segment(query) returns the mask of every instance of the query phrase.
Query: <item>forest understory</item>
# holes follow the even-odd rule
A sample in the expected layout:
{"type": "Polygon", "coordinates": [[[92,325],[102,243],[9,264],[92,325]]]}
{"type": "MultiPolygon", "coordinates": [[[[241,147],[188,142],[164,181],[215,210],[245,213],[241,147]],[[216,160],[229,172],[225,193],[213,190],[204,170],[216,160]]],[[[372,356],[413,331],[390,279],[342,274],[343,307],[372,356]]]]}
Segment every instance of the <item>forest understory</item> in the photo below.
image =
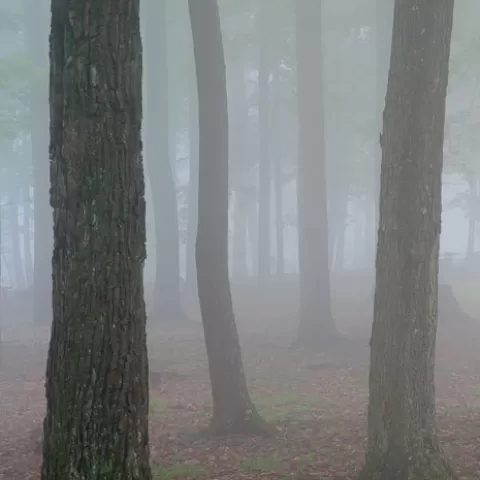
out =
{"type": "MultiPolygon", "coordinates": [[[[201,327],[184,329],[151,325],[149,336],[149,347],[151,378],[150,393],[150,424],[151,458],[156,480],[239,480],[243,479],[308,480],[353,480],[364,459],[368,391],[369,321],[356,308],[337,310],[337,325],[351,340],[342,345],[332,345],[329,351],[294,350],[290,348],[295,329],[290,319],[295,317],[295,309],[286,292],[273,312],[270,304],[245,292],[234,297],[244,356],[245,369],[251,393],[259,412],[271,427],[270,437],[245,437],[213,438],[205,434],[211,415],[211,397],[207,363],[201,327]]],[[[38,480],[41,462],[41,424],[45,411],[43,378],[49,331],[35,327],[17,325],[4,328],[6,365],[0,376],[0,479],[38,480]]],[[[436,381],[438,417],[441,441],[462,480],[480,479],[480,358],[478,354],[480,324],[459,326],[452,323],[439,326],[436,381]]],[[[480,317],[480,305],[473,305],[477,301],[473,295],[469,313],[476,318],[480,317]]]]}

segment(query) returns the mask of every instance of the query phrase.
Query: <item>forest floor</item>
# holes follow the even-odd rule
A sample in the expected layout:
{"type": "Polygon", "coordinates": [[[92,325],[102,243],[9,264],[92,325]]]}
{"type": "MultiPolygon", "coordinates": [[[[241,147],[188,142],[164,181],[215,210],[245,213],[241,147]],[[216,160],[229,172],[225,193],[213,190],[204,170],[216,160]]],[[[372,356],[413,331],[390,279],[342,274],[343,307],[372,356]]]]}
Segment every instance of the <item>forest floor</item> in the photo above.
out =
{"type": "MultiPolygon", "coordinates": [[[[151,455],[156,480],[287,480],[352,480],[363,462],[366,430],[366,409],[368,397],[368,335],[357,335],[357,347],[339,348],[314,352],[288,349],[294,330],[283,323],[262,323],[260,328],[255,318],[242,314],[239,319],[245,368],[252,397],[261,415],[272,427],[272,436],[264,438],[209,438],[200,432],[208,424],[211,412],[210,389],[205,351],[200,328],[185,330],[152,329],[149,340],[150,368],[162,377],[161,384],[151,381],[151,455]]],[[[0,480],[39,480],[41,424],[45,408],[43,379],[48,331],[30,330],[22,332],[22,344],[5,343],[6,366],[0,374],[0,480]]],[[[480,479],[480,324],[461,328],[440,327],[437,351],[437,408],[441,440],[462,480],[480,479]]]]}

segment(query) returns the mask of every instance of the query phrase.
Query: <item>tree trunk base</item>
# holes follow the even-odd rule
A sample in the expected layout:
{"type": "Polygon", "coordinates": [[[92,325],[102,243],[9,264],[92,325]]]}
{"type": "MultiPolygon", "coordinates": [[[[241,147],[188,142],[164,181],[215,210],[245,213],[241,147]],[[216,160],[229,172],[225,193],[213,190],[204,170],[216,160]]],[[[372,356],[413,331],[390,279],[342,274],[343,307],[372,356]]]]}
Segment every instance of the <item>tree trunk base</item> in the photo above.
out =
{"type": "Polygon", "coordinates": [[[368,461],[357,477],[357,480],[458,480],[458,477],[451,467],[440,449],[437,451],[420,453],[416,451],[414,459],[410,460],[405,459],[412,456],[387,454],[381,458],[368,461]]]}
{"type": "Polygon", "coordinates": [[[229,422],[225,422],[224,419],[216,418],[214,417],[209,427],[209,434],[216,436],[241,435],[254,436],[270,436],[271,432],[267,424],[254,409],[246,412],[244,414],[229,422]]]}

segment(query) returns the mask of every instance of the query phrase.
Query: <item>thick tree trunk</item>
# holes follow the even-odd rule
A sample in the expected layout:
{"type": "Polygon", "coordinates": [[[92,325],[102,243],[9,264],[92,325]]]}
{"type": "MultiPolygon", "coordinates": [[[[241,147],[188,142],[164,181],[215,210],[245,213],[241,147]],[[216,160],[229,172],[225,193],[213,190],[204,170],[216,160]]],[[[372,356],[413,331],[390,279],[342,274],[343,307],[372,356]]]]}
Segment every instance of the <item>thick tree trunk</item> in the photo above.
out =
{"type": "Polygon", "coordinates": [[[8,207],[9,215],[9,224],[10,236],[12,244],[12,259],[16,286],[21,289],[25,287],[25,278],[21,252],[20,247],[21,244],[20,239],[19,212],[18,205],[18,190],[12,179],[12,182],[8,199],[9,203],[8,207]]]}
{"type": "MultiPolygon", "coordinates": [[[[37,78],[32,85],[31,94],[31,138],[33,169],[34,189],[33,201],[34,209],[34,303],[34,323],[44,325],[50,325],[52,316],[51,294],[52,284],[52,277],[51,254],[53,242],[52,231],[52,215],[49,203],[48,132],[48,128],[45,118],[45,114],[48,110],[47,84],[37,78]]],[[[26,18],[28,50],[37,68],[47,72],[48,7],[45,2],[34,0],[23,0],[26,18]]]]}
{"type": "Polygon", "coordinates": [[[53,322],[46,376],[47,413],[44,425],[42,480],[102,479],[107,480],[150,480],[148,436],[148,370],[143,275],[143,266],[146,258],[144,181],[141,151],[142,87],[142,49],[139,27],[139,0],[116,0],[114,7],[103,2],[67,2],[52,0],[50,93],[51,111],[51,201],[54,211],[53,292],[53,322]]]}
{"type": "Polygon", "coordinates": [[[23,209],[24,217],[23,234],[23,238],[25,261],[25,273],[27,285],[27,289],[31,287],[33,282],[33,265],[31,247],[31,212],[32,210],[31,205],[30,186],[26,184],[23,188],[23,209]]]}
{"type": "Polygon", "coordinates": [[[367,480],[442,480],[455,478],[439,446],[435,417],[434,370],[438,296],[438,263],[441,222],[441,181],[443,158],[443,139],[449,54],[454,0],[427,2],[420,0],[396,0],[391,62],[384,118],[379,240],[378,244],[374,320],[371,343],[370,392],[366,465],[360,477],[367,480]]]}
{"type": "Polygon", "coordinates": [[[195,72],[193,54],[192,55],[192,67],[189,72],[189,176],[188,199],[188,218],[187,233],[186,256],[186,289],[191,294],[197,294],[197,277],[195,261],[195,244],[197,231],[198,213],[198,151],[199,147],[198,142],[198,101],[196,88],[196,76],[195,72]]]}
{"type": "Polygon", "coordinates": [[[271,163],[269,147],[270,140],[269,129],[270,98],[269,77],[270,74],[268,57],[269,53],[268,36],[266,31],[270,20],[267,2],[261,2],[260,10],[259,29],[260,46],[259,67],[259,126],[260,148],[259,177],[259,188],[258,192],[259,204],[259,213],[258,220],[259,224],[258,233],[258,272],[259,284],[262,288],[269,282],[271,271],[271,197],[271,163]]]}
{"type": "Polygon", "coordinates": [[[324,127],[322,37],[320,27],[323,3],[316,0],[297,0],[296,7],[297,37],[297,61],[299,128],[299,159],[297,187],[299,250],[300,298],[300,312],[299,343],[312,343],[327,342],[337,335],[332,313],[330,286],[327,209],[324,127]]]}
{"type": "Polygon", "coordinates": [[[228,119],[225,66],[219,12],[216,0],[189,0],[189,8],[194,45],[194,53],[196,66],[199,104],[199,194],[198,229],[196,247],[198,290],[208,358],[213,401],[213,410],[212,431],[221,434],[227,433],[256,431],[263,426],[252,403],[247,389],[238,335],[233,310],[228,271],[228,119]]]}
{"type": "Polygon", "coordinates": [[[156,271],[154,316],[161,321],[174,321],[187,319],[181,305],[180,290],[179,242],[178,216],[176,192],[173,172],[170,160],[169,135],[168,70],[166,0],[158,0],[145,3],[145,34],[147,48],[145,50],[146,101],[145,112],[145,153],[152,194],[156,236],[156,271]]]}

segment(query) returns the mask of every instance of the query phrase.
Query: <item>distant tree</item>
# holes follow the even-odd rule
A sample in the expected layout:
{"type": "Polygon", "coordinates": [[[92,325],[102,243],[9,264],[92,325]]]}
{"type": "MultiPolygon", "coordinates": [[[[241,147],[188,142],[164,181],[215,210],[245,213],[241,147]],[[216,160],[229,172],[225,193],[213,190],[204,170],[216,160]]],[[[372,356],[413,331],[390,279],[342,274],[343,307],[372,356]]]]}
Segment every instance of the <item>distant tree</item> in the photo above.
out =
{"type": "Polygon", "coordinates": [[[365,467],[359,478],[367,480],[412,480],[425,479],[448,480],[456,478],[440,448],[435,420],[434,383],[435,346],[438,310],[438,268],[441,221],[441,184],[446,97],[448,77],[448,66],[454,1],[397,0],[395,4],[392,48],[383,126],[379,239],[378,243],[374,316],[371,344],[370,379],[370,396],[368,416],[368,443],[365,467]]]}
{"type": "Polygon", "coordinates": [[[322,34],[320,26],[322,15],[322,2],[315,0],[297,0],[296,7],[297,70],[299,125],[299,150],[297,187],[298,207],[299,261],[300,287],[300,322],[298,338],[299,343],[311,343],[328,342],[338,335],[333,319],[331,302],[329,264],[326,175],[324,124],[322,34]]]}
{"type": "Polygon", "coordinates": [[[146,100],[145,111],[145,153],[152,194],[156,237],[156,277],[154,295],[154,316],[160,320],[184,320],[186,317],[181,305],[180,290],[179,246],[179,233],[176,190],[170,157],[169,138],[169,108],[167,30],[166,0],[147,1],[144,8],[146,44],[145,53],[146,100]]]}
{"type": "Polygon", "coordinates": [[[189,94],[188,98],[189,118],[189,123],[188,128],[189,134],[189,174],[188,197],[188,218],[187,231],[186,254],[186,288],[189,293],[197,293],[197,286],[195,258],[195,245],[197,229],[198,215],[198,151],[199,147],[198,132],[198,103],[194,59],[192,50],[191,64],[189,71],[189,94]]]}
{"type": "Polygon", "coordinates": [[[219,434],[258,431],[263,425],[251,400],[247,389],[238,334],[233,311],[228,270],[228,118],[225,64],[218,6],[216,0],[189,0],[189,10],[193,37],[198,91],[199,133],[199,163],[198,230],[196,244],[197,277],[199,298],[206,343],[213,400],[212,431],[219,434]]]}
{"type": "MultiPolygon", "coordinates": [[[[34,78],[31,84],[30,94],[31,116],[31,125],[30,129],[33,167],[34,191],[33,197],[34,209],[34,282],[33,302],[34,322],[38,324],[50,324],[52,311],[51,302],[51,268],[50,254],[52,247],[52,218],[48,201],[49,182],[48,173],[48,130],[45,119],[48,114],[48,88],[44,79],[46,74],[34,78]]],[[[47,52],[48,48],[47,40],[48,36],[48,0],[23,0],[25,18],[27,47],[29,54],[35,65],[42,73],[47,72],[48,56],[47,52]]]]}
{"type": "Polygon", "coordinates": [[[257,24],[258,31],[257,35],[259,43],[259,65],[258,69],[259,95],[259,129],[260,147],[259,180],[258,199],[259,197],[258,234],[259,241],[258,250],[258,274],[260,286],[264,286],[269,280],[271,272],[271,197],[272,165],[270,153],[270,128],[269,124],[270,108],[270,88],[269,84],[270,70],[270,54],[268,24],[271,17],[271,12],[268,1],[260,1],[259,16],[257,24]]]}
{"type": "Polygon", "coordinates": [[[46,376],[47,411],[44,426],[42,480],[101,478],[105,480],[150,480],[148,433],[148,369],[143,281],[143,268],[146,256],[144,182],[141,149],[142,91],[142,49],[139,25],[139,0],[117,0],[114,9],[105,8],[104,2],[93,2],[88,9],[84,3],[53,0],[50,43],[51,161],[51,202],[54,214],[53,287],[53,320],[46,376]]]}

